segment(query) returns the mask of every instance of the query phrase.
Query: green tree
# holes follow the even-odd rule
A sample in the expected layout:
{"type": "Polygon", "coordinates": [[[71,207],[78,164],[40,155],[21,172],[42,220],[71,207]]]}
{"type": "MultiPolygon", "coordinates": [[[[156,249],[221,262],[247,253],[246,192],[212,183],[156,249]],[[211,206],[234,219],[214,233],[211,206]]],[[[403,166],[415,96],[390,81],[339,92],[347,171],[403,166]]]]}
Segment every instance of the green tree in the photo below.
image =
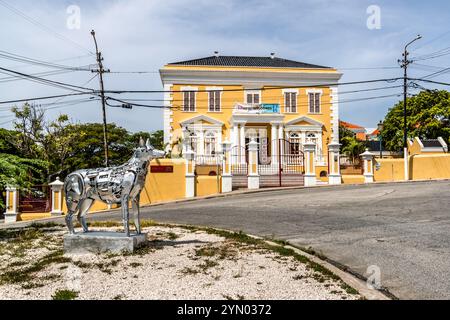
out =
{"type": "MultiPolygon", "coordinates": [[[[47,163],[44,161],[36,159],[30,159],[22,158],[18,156],[10,154],[0,153],[0,191],[5,190],[7,186],[13,186],[21,189],[22,190],[27,190],[34,184],[42,183],[40,182],[45,179],[45,175],[47,168],[47,163]]],[[[4,208],[3,200],[0,196],[0,208],[4,208]]]]}
{"type": "MultiPolygon", "coordinates": [[[[408,137],[411,138],[417,137],[422,138],[435,139],[440,136],[448,143],[450,142],[450,92],[443,90],[426,90],[407,100],[407,121],[408,137]]],[[[399,102],[392,108],[388,112],[385,118],[383,131],[381,133],[386,149],[392,151],[400,151],[403,147],[403,102],[399,102]]]]}

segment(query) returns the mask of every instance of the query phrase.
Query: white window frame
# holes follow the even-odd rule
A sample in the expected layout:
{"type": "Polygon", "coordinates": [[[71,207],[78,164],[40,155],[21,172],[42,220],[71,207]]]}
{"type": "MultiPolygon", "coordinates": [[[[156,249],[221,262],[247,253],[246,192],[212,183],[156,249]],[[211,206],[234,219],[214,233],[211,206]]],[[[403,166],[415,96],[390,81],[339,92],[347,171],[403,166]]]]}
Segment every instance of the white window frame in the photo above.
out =
{"type": "Polygon", "coordinates": [[[306,90],[307,97],[308,101],[308,113],[311,114],[321,114],[322,112],[322,107],[321,103],[322,99],[322,94],[323,94],[322,90],[312,89],[310,90],[306,90]],[[311,102],[310,95],[313,94],[314,94],[314,109],[315,110],[311,111],[311,102]],[[319,101],[318,112],[316,111],[316,107],[317,107],[315,103],[316,99],[316,94],[319,94],[319,101]]]}
{"type": "MultiPolygon", "coordinates": [[[[262,97],[261,90],[245,90],[244,93],[244,100],[246,104],[251,104],[253,105],[258,104],[262,104],[262,97]],[[248,102],[247,97],[248,94],[256,95],[256,93],[259,97],[259,102],[257,103],[251,102],[253,103],[248,102]]],[[[252,96],[253,101],[254,100],[254,96],[252,96]]]]}
{"type": "Polygon", "coordinates": [[[213,150],[214,152],[214,156],[217,152],[218,141],[217,134],[217,133],[213,131],[206,131],[204,134],[203,145],[204,143],[204,155],[211,156],[213,155],[213,150]]]}
{"type": "Polygon", "coordinates": [[[222,112],[222,100],[223,88],[213,87],[208,87],[207,86],[206,91],[208,91],[208,112],[222,112]],[[211,110],[210,107],[211,107],[210,103],[211,93],[215,92],[214,93],[218,92],[219,94],[219,107],[217,111],[215,103],[216,101],[214,98],[214,110],[211,110]]]}
{"type": "MultiPolygon", "coordinates": [[[[298,97],[299,93],[297,89],[283,89],[282,91],[284,107],[284,112],[287,113],[298,113],[298,97]],[[292,105],[289,106],[289,109],[286,103],[286,94],[295,94],[295,111],[292,111],[292,105]]],[[[292,99],[291,97],[291,101],[292,103],[292,99]]]]}
{"type": "MultiPolygon", "coordinates": [[[[182,94],[182,107],[183,105],[182,111],[185,112],[196,112],[197,110],[197,96],[198,88],[196,87],[183,87],[181,88],[182,94]],[[187,93],[188,92],[193,92],[194,94],[194,101],[193,110],[191,110],[191,106],[189,102],[189,105],[188,110],[186,110],[185,99],[185,93],[187,93]]],[[[189,100],[190,102],[190,98],[189,96],[189,100]]]]}

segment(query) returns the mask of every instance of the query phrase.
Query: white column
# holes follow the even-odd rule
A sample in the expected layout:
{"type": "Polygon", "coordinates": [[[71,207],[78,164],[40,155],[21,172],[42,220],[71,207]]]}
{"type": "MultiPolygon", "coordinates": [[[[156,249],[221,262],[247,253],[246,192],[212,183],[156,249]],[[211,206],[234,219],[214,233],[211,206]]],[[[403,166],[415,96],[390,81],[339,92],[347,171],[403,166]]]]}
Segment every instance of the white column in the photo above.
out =
{"type": "Polygon", "coordinates": [[[187,198],[191,198],[195,196],[195,154],[192,150],[188,150],[185,154],[186,164],[186,186],[185,197],[187,198]]]}
{"type": "Polygon", "coordinates": [[[5,219],[5,223],[12,223],[17,221],[18,213],[19,215],[18,204],[18,200],[19,202],[18,195],[19,197],[17,188],[8,186],[6,189],[6,206],[5,219]]]}
{"type": "Polygon", "coordinates": [[[231,142],[225,141],[224,141],[222,145],[223,157],[222,168],[223,166],[222,179],[222,193],[231,192],[232,190],[232,184],[231,163],[231,142]]]}
{"type": "Polygon", "coordinates": [[[64,183],[58,179],[60,178],[58,176],[55,181],[49,184],[50,188],[51,186],[52,198],[51,197],[52,206],[51,215],[61,215],[63,214],[62,207],[62,202],[63,196],[62,189],[64,185],[64,183]]]}
{"type": "MultiPolygon", "coordinates": [[[[284,139],[284,130],[283,125],[279,125],[278,130],[278,139],[284,139]]],[[[282,140],[280,144],[280,149],[279,151],[282,156],[284,153],[284,143],[282,140]]]]}
{"type": "Polygon", "coordinates": [[[340,144],[336,142],[333,142],[328,145],[329,159],[329,165],[330,171],[328,176],[330,185],[337,185],[342,183],[342,181],[340,171],[340,154],[339,156],[340,148],[340,144]]]}
{"type": "Polygon", "coordinates": [[[409,157],[408,152],[408,148],[404,148],[404,177],[405,181],[408,181],[409,179],[409,165],[408,161],[409,157]]]}
{"type": "Polygon", "coordinates": [[[236,124],[233,123],[230,129],[230,135],[231,147],[233,147],[237,145],[237,128],[236,124]]]}
{"type": "Polygon", "coordinates": [[[239,149],[241,153],[241,163],[245,163],[245,128],[245,124],[240,124],[240,129],[239,133],[240,139],[240,149],[239,149]]]}
{"type": "Polygon", "coordinates": [[[366,151],[360,155],[364,161],[363,166],[364,164],[364,171],[365,183],[372,183],[374,180],[373,168],[374,168],[373,160],[375,155],[371,153],[367,148],[366,151]]]}
{"type": "Polygon", "coordinates": [[[304,163],[305,171],[304,181],[306,187],[311,186],[315,186],[316,184],[315,162],[315,149],[316,147],[314,143],[309,142],[304,144],[304,148],[305,164],[304,163]]]}
{"type": "Polygon", "coordinates": [[[272,164],[276,164],[278,163],[277,150],[278,146],[277,139],[277,130],[275,124],[272,123],[271,126],[271,150],[272,164]]]}
{"type": "Polygon", "coordinates": [[[251,142],[249,143],[248,150],[249,154],[248,173],[248,189],[259,189],[259,183],[260,178],[258,170],[258,143],[252,138],[251,142]]]}

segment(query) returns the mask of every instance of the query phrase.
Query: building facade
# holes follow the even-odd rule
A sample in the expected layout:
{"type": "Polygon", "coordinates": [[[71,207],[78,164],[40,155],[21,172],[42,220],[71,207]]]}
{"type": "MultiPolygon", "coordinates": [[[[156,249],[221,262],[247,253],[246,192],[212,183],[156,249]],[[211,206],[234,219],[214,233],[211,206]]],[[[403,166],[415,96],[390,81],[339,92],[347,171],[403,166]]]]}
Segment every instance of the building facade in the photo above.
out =
{"type": "Polygon", "coordinates": [[[216,154],[220,152],[224,141],[229,141],[234,154],[245,159],[249,141],[254,139],[258,144],[258,164],[263,165],[276,164],[281,153],[286,154],[302,153],[304,143],[315,143],[315,159],[318,176],[323,170],[327,171],[328,159],[328,144],[339,141],[339,123],[338,82],[342,74],[333,68],[278,58],[273,55],[265,57],[221,56],[217,54],[209,57],[166,64],[160,71],[165,93],[164,126],[164,139],[168,149],[174,156],[183,154],[187,151],[193,151],[199,157],[209,158],[213,161],[216,154]]]}

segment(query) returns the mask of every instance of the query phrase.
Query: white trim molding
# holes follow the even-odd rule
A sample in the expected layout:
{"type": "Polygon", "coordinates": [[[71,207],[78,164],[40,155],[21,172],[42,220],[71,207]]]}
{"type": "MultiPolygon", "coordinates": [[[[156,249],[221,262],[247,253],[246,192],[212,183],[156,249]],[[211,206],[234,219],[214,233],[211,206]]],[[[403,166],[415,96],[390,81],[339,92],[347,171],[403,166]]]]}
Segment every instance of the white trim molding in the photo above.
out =
{"type": "Polygon", "coordinates": [[[321,122],[306,116],[301,116],[299,117],[294,119],[286,123],[286,126],[291,126],[303,121],[308,123],[313,126],[320,127],[320,131],[324,125],[321,122]]]}
{"type": "Polygon", "coordinates": [[[339,141],[339,105],[338,92],[338,88],[337,86],[333,86],[329,89],[331,89],[331,105],[330,109],[331,113],[331,127],[332,131],[331,134],[332,142],[338,143],[339,141]]]}
{"type": "MultiPolygon", "coordinates": [[[[214,119],[206,115],[199,115],[185,120],[180,122],[180,126],[184,127],[190,124],[194,124],[200,121],[204,121],[209,122],[214,126],[218,126],[222,127],[224,124],[224,123],[216,119],[214,119]]],[[[204,126],[209,126],[205,124],[204,126]]]]}
{"type": "Polygon", "coordinates": [[[173,85],[174,84],[166,83],[168,84],[164,84],[164,110],[163,114],[164,136],[164,144],[166,147],[166,151],[167,153],[169,148],[170,150],[170,142],[172,139],[173,134],[172,133],[173,129],[172,124],[173,120],[172,115],[173,117],[173,111],[171,110],[173,98],[171,92],[173,85]]]}

